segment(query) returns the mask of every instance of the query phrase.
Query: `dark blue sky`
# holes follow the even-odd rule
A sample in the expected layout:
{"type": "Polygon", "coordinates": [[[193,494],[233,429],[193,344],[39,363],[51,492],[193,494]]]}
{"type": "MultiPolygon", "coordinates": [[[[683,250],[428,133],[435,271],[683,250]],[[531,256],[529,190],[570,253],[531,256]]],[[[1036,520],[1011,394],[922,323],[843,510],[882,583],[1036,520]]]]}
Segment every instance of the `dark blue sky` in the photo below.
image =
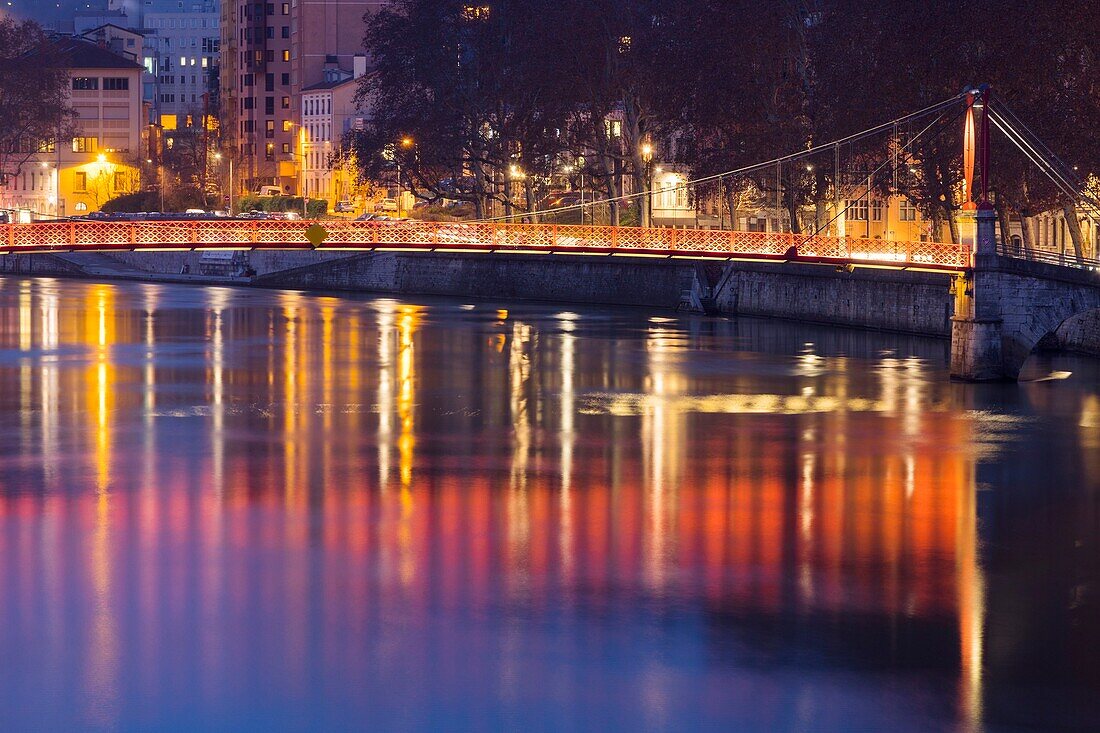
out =
{"type": "Polygon", "coordinates": [[[4,8],[23,18],[28,17],[45,24],[52,24],[59,19],[70,18],[75,11],[85,9],[102,9],[106,7],[106,0],[0,0],[4,8]]]}

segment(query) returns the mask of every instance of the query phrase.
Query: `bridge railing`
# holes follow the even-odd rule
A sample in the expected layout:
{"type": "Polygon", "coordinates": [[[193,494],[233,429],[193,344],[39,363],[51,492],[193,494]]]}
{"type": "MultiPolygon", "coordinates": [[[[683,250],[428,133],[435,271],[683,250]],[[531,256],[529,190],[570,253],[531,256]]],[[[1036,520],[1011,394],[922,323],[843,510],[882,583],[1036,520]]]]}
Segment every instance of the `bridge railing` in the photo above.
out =
{"type": "Polygon", "coordinates": [[[1028,250],[1021,247],[1017,248],[998,241],[997,251],[1000,255],[1017,259],[1032,261],[1072,268],[1089,270],[1095,272],[1100,272],[1100,259],[1092,258],[1077,258],[1073,252],[1056,252],[1039,249],[1032,249],[1028,250]]]}
{"type": "Polygon", "coordinates": [[[483,222],[362,221],[330,220],[320,221],[248,220],[220,220],[116,222],[110,221],[74,221],[3,225],[0,247],[4,252],[224,248],[311,249],[306,232],[315,222],[325,229],[324,249],[415,249],[506,252],[538,251],[565,254],[615,254],[675,257],[680,256],[874,264],[956,270],[968,266],[970,250],[965,245],[770,232],[483,222]]]}

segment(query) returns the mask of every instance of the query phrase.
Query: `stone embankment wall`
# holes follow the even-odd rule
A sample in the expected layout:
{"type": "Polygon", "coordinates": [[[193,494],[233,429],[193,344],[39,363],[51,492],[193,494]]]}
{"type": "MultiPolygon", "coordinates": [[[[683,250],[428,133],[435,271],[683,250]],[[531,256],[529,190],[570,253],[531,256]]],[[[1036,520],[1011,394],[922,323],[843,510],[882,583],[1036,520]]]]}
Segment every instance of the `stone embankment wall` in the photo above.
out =
{"type": "Polygon", "coordinates": [[[367,254],[321,265],[298,268],[257,278],[256,285],[318,290],[345,290],[427,295],[447,295],[508,300],[523,299],[573,303],[646,306],[660,308],[677,308],[683,291],[691,288],[694,277],[694,265],[686,261],[661,261],[612,257],[556,257],[549,255],[527,255],[412,253],[381,252],[367,254]]]}
{"type": "MultiPolygon", "coordinates": [[[[507,300],[523,299],[568,303],[627,305],[673,309],[679,307],[687,290],[706,297],[719,314],[776,317],[798,321],[859,327],[942,338],[950,335],[954,305],[950,275],[861,268],[849,271],[819,265],[744,263],[712,263],[701,269],[691,260],[659,260],[621,257],[373,252],[363,253],[327,253],[292,251],[252,251],[249,258],[258,275],[251,284],[260,287],[471,297],[507,300]],[[700,281],[700,269],[715,271],[703,276],[714,289],[708,293],[700,281]]],[[[1087,309],[1066,321],[1055,320],[1049,329],[1058,331],[1042,344],[1100,355],[1100,310],[1090,311],[1092,301],[1073,289],[1059,292],[1050,279],[1040,278],[1037,284],[1012,288],[1002,318],[1050,316],[1056,311],[1087,309]],[[1036,293],[1049,297],[1036,307],[1036,293]]],[[[78,256],[16,255],[0,257],[0,274],[102,277],[105,262],[117,262],[127,279],[173,279],[186,263],[197,274],[201,252],[113,253],[89,255],[100,270],[81,269],[78,256]]],[[[203,282],[203,276],[193,274],[188,281],[203,282]]],[[[1036,274],[1012,271],[1013,277],[1036,274]]]]}
{"type": "Polygon", "coordinates": [[[732,263],[716,294],[717,304],[722,313],[777,317],[809,322],[845,325],[932,336],[949,336],[954,303],[950,291],[951,277],[945,274],[905,272],[881,269],[856,269],[850,272],[819,265],[732,263]]]}
{"type": "MultiPolygon", "coordinates": [[[[180,273],[186,263],[191,273],[199,273],[201,252],[138,252],[120,251],[103,254],[127,266],[153,273],[173,274],[180,273]]],[[[259,250],[249,252],[249,262],[259,275],[309,265],[346,258],[353,255],[348,253],[278,250],[259,250]]]]}

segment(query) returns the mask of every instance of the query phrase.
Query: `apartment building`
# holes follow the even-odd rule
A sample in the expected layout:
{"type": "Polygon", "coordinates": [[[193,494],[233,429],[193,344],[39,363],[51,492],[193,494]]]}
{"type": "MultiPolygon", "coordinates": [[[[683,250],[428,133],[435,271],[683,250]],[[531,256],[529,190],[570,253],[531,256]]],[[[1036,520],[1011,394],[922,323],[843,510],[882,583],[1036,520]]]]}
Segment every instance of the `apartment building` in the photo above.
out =
{"type": "Polygon", "coordinates": [[[202,128],[204,114],[215,115],[217,111],[215,96],[219,87],[220,45],[221,41],[219,3],[211,0],[146,0],[139,21],[146,40],[143,62],[153,85],[145,94],[151,102],[154,115],[153,123],[161,125],[166,132],[191,127],[202,128]]]}
{"type": "Polygon", "coordinates": [[[216,114],[220,58],[220,0],[111,0],[106,10],[81,12],[74,17],[75,33],[108,45],[113,49],[125,53],[133,53],[145,69],[142,85],[143,97],[149,108],[149,123],[162,126],[167,132],[190,127],[201,128],[204,111],[212,116],[216,114]],[[139,39],[137,45],[129,34],[136,34],[139,39]]]}
{"type": "Polygon", "coordinates": [[[353,58],[354,71],[352,77],[334,76],[329,80],[302,89],[300,114],[302,121],[300,141],[303,155],[302,189],[306,197],[328,200],[332,209],[338,201],[352,202],[356,191],[356,174],[350,162],[339,155],[344,135],[351,130],[361,128],[364,121],[363,112],[356,107],[355,98],[359,77],[365,72],[366,58],[361,55],[353,58]]]}
{"type": "Polygon", "coordinates": [[[0,207],[15,211],[18,219],[86,214],[97,210],[111,198],[138,190],[140,183],[140,162],[142,158],[142,129],[141,64],[106,47],[81,37],[60,37],[57,41],[66,57],[70,79],[70,103],[76,114],[74,136],[58,143],[52,142],[30,159],[21,172],[0,189],[0,207]]]}
{"type": "Polygon", "coordinates": [[[353,77],[355,55],[359,53],[365,29],[364,17],[384,4],[381,0],[285,0],[274,2],[251,0],[224,0],[221,10],[222,28],[221,118],[223,143],[235,158],[238,185],[245,190],[255,190],[264,185],[277,185],[286,193],[302,192],[306,166],[302,127],[302,91],[310,86],[353,77]]]}

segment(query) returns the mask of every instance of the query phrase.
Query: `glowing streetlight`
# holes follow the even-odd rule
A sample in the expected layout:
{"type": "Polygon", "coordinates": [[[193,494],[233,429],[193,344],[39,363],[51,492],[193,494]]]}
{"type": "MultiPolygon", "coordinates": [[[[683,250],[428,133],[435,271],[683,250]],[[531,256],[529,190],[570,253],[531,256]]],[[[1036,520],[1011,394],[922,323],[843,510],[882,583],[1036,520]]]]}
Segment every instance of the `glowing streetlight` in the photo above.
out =
{"type": "Polygon", "coordinates": [[[646,184],[642,209],[643,218],[642,225],[649,228],[652,224],[652,195],[653,173],[652,164],[654,149],[650,141],[642,142],[640,149],[640,153],[645,167],[645,176],[646,184]]]}

